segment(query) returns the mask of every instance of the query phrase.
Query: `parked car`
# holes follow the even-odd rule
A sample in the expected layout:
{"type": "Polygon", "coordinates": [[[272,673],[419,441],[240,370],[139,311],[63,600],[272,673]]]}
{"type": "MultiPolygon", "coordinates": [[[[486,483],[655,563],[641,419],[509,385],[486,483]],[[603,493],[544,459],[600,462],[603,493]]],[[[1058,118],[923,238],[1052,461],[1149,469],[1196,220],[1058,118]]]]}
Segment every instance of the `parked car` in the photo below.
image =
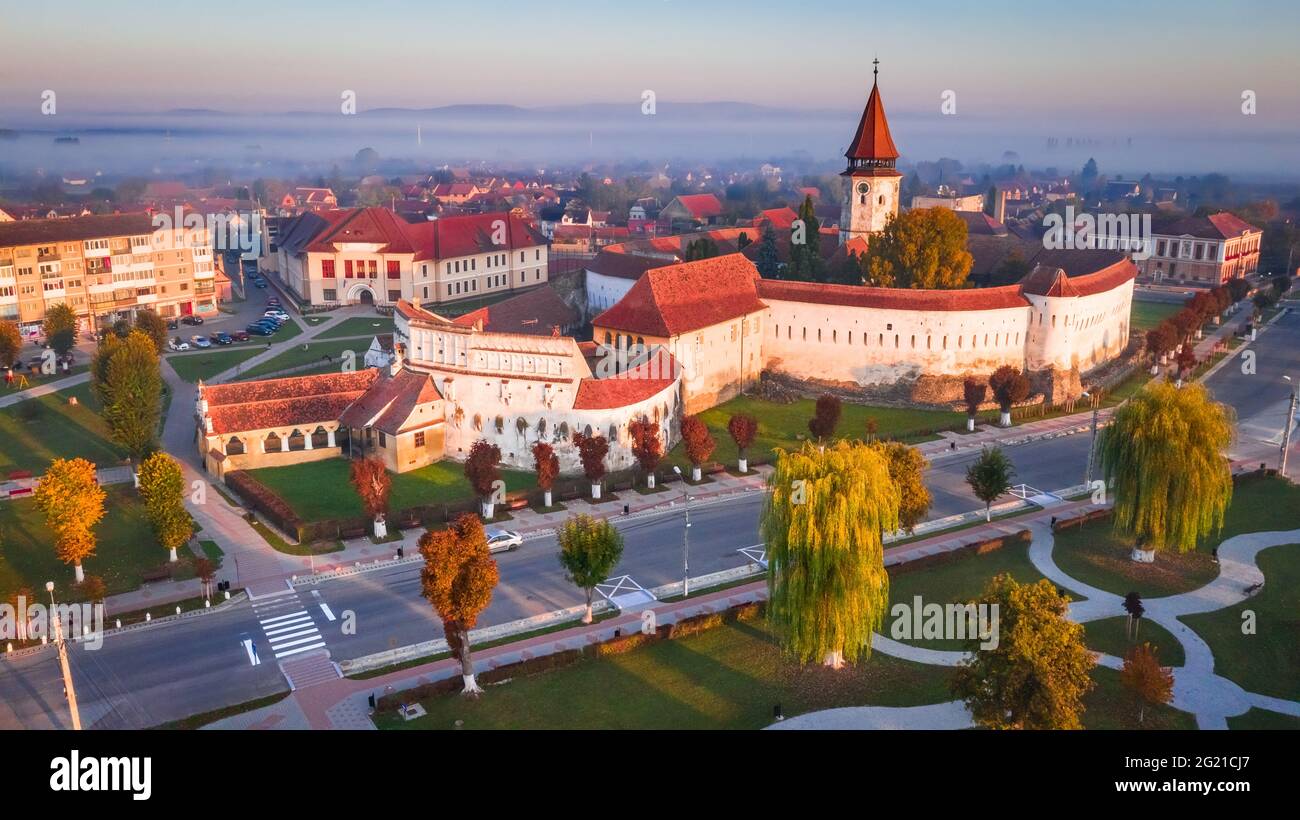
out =
{"type": "Polygon", "coordinates": [[[229,345],[234,342],[234,338],[229,333],[223,332],[213,334],[210,338],[213,343],[220,345],[229,345]]]}
{"type": "Polygon", "coordinates": [[[168,345],[171,350],[176,351],[187,351],[191,349],[189,343],[177,337],[176,337],[169,340],[168,345]]]}
{"type": "Polygon", "coordinates": [[[248,341],[250,334],[246,331],[241,330],[239,331],[234,331],[231,335],[234,341],[239,342],[248,341]]]}
{"type": "Polygon", "coordinates": [[[261,324],[255,323],[247,326],[246,331],[251,334],[262,336],[272,336],[275,332],[275,328],[261,324]]]}
{"type": "Polygon", "coordinates": [[[280,306],[281,302],[277,296],[272,295],[268,297],[267,302],[267,306],[280,306]]]}
{"type": "Polygon", "coordinates": [[[512,551],[518,549],[523,543],[522,536],[515,532],[502,529],[491,528],[486,531],[489,549],[490,552],[512,551]]]}
{"type": "Polygon", "coordinates": [[[210,348],[212,344],[206,336],[195,335],[190,338],[190,342],[192,346],[202,349],[210,348]]]}
{"type": "Polygon", "coordinates": [[[178,330],[178,323],[176,319],[172,319],[167,321],[167,330],[178,330]]]}
{"type": "Polygon", "coordinates": [[[202,325],[204,321],[201,316],[193,315],[186,315],[181,318],[181,323],[186,325],[195,326],[202,325]]]}
{"type": "Polygon", "coordinates": [[[271,308],[264,311],[264,316],[277,319],[283,323],[290,321],[290,316],[282,310],[271,308]]]}
{"type": "Polygon", "coordinates": [[[258,288],[264,289],[268,287],[268,284],[265,279],[260,278],[256,278],[251,280],[253,285],[258,288]]]}

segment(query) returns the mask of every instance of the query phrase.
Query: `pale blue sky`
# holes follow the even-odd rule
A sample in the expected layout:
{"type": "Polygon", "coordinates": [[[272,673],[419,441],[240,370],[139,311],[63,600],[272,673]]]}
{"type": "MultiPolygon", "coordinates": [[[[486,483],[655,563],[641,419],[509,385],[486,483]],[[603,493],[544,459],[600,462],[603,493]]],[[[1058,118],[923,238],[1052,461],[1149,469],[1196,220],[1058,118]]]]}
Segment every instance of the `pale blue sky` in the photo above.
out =
{"type": "Polygon", "coordinates": [[[846,109],[860,107],[869,86],[872,56],[882,59],[882,83],[891,112],[936,113],[943,90],[955,90],[961,115],[1035,119],[1051,112],[1086,112],[1097,123],[1141,120],[1216,130],[1237,127],[1242,89],[1258,92],[1260,115],[1278,125],[1300,120],[1300,61],[1292,47],[1300,27],[1300,4],[1293,2],[1226,2],[1214,0],[1171,2],[1094,2],[787,0],[481,1],[393,0],[285,2],[160,3],[63,0],[57,3],[30,2],[0,11],[6,46],[0,56],[0,111],[34,108],[43,89],[57,90],[61,110],[152,111],[181,107],[260,111],[337,110],[341,89],[356,90],[360,108],[489,102],[532,106],[592,102],[638,102],[644,88],[666,101],[734,100],[783,106],[846,109]]]}

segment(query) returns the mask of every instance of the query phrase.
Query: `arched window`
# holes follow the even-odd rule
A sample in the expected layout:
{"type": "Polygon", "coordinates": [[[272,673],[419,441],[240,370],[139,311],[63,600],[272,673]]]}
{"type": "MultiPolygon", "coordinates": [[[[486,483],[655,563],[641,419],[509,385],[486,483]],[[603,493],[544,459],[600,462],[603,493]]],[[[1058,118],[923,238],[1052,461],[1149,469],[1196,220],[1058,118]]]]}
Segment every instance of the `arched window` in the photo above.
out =
{"type": "Polygon", "coordinates": [[[299,451],[305,449],[305,436],[300,430],[294,429],[288,438],[288,447],[290,451],[299,451]]]}
{"type": "Polygon", "coordinates": [[[313,448],[328,447],[328,433],[322,426],[318,426],[312,433],[311,438],[313,448]]]}
{"type": "Polygon", "coordinates": [[[230,438],[226,443],[225,450],[226,455],[241,455],[245,453],[245,447],[243,442],[238,436],[230,438]]]}
{"type": "Polygon", "coordinates": [[[266,452],[281,451],[281,438],[274,432],[270,432],[264,440],[264,449],[266,452]]]}

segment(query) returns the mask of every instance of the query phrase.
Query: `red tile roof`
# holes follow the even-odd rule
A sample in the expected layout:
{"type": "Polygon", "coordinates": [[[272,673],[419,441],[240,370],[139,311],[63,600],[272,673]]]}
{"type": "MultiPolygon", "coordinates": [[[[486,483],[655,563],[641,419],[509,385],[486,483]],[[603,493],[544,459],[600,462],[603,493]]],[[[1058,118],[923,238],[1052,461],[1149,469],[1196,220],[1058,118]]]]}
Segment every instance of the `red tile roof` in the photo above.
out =
{"type": "Polygon", "coordinates": [[[592,324],[631,333],[665,338],[693,331],[763,310],[766,306],[759,300],[756,285],[760,277],[752,262],[739,253],[648,269],[618,303],[595,318],[592,324]]]}
{"type": "Polygon", "coordinates": [[[419,406],[440,401],[441,397],[428,374],[403,369],[390,376],[385,369],[373,385],[346,408],[339,418],[339,422],[349,427],[371,427],[392,435],[437,423],[443,420],[440,414],[419,406]]]}
{"type": "Polygon", "coordinates": [[[877,84],[873,82],[873,86],[856,132],[853,139],[845,153],[846,157],[852,160],[896,160],[900,155],[892,139],[877,84]]]}
{"type": "Polygon", "coordinates": [[[947,290],[929,290],[870,287],[773,280],[759,280],[758,295],[764,299],[886,309],[936,311],[987,310],[1022,307],[1027,305],[1018,285],[992,288],[947,290]]]}
{"type": "Polygon", "coordinates": [[[208,402],[208,415],[212,422],[214,433],[225,434],[272,428],[298,427],[338,420],[342,412],[368,389],[377,379],[377,371],[369,368],[348,373],[338,373],[202,386],[202,398],[208,402]]]}
{"type": "Polygon", "coordinates": [[[717,216],[722,213],[722,205],[714,194],[698,194],[694,195],[679,195],[676,200],[693,216],[700,219],[717,216]]]}
{"type": "Polygon", "coordinates": [[[773,228],[780,230],[790,229],[794,221],[798,218],[798,213],[786,205],[786,207],[771,209],[760,212],[759,217],[755,220],[756,224],[760,224],[764,222],[770,223],[773,228]]]}
{"type": "Polygon", "coordinates": [[[606,409],[631,405],[648,399],[673,385],[679,369],[675,360],[664,348],[657,347],[643,363],[613,377],[601,379],[585,378],[580,381],[574,403],[574,409],[606,409]]]}
{"type": "Polygon", "coordinates": [[[1221,212],[1209,216],[1208,219],[1221,234],[1225,238],[1236,237],[1248,232],[1259,232],[1259,229],[1229,212],[1221,212]]]}
{"type": "Polygon", "coordinates": [[[577,324],[579,319],[577,311],[565,302],[554,289],[548,286],[543,286],[465,314],[453,320],[455,324],[467,327],[477,326],[486,331],[551,336],[556,329],[562,330],[577,324]]]}
{"type": "Polygon", "coordinates": [[[410,223],[385,208],[369,207],[302,214],[289,222],[282,231],[281,246],[291,253],[304,251],[334,253],[336,243],[376,244],[383,253],[413,254],[415,260],[445,259],[493,251],[507,251],[546,245],[546,239],[527,220],[507,212],[497,212],[445,217],[435,220],[410,223]],[[495,238],[502,239],[501,245],[494,242],[495,238]],[[505,233],[497,234],[502,226],[505,233]]]}
{"type": "Polygon", "coordinates": [[[1056,298],[1065,297],[1075,297],[1081,295],[1062,269],[1044,265],[1038,265],[1020,281],[1021,292],[1030,294],[1056,298]]]}

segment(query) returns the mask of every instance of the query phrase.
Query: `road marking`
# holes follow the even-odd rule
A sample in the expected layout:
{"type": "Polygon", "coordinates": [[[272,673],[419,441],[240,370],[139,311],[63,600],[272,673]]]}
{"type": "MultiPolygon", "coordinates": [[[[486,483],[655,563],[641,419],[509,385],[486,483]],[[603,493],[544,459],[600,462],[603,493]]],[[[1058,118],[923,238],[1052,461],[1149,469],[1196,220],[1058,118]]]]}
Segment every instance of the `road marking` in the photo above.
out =
{"type": "Polygon", "coordinates": [[[320,608],[329,622],[336,620],[336,619],[329,607],[324,603],[319,604],[320,608]]]}
{"type": "Polygon", "coordinates": [[[310,645],[276,653],[275,658],[277,659],[316,649],[323,648],[326,646],[324,640],[310,645]]]}
{"type": "Polygon", "coordinates": [[[250,665],[255,666],[260,664],[260,659],[256,653],[251,639],[245,639],[241,642],[249,659],[250,665]]]}
{"type": "MultiPolygon", "coordinates": [[[[259,623],[270,644],[271,651],[276,659],[311,650],[325,647],[325,642],[309,610],[303,607],[303,602],[295,596],[282,605],[264,610],[269,616],[272,611],[282,613],[259,619],[259,623]],[[291,606],[297,611],[287,612],[283,611],[291,606]]],[[[333,614],[322,605],[323,609],[328,617],[333,621],[333,614]]]]}

